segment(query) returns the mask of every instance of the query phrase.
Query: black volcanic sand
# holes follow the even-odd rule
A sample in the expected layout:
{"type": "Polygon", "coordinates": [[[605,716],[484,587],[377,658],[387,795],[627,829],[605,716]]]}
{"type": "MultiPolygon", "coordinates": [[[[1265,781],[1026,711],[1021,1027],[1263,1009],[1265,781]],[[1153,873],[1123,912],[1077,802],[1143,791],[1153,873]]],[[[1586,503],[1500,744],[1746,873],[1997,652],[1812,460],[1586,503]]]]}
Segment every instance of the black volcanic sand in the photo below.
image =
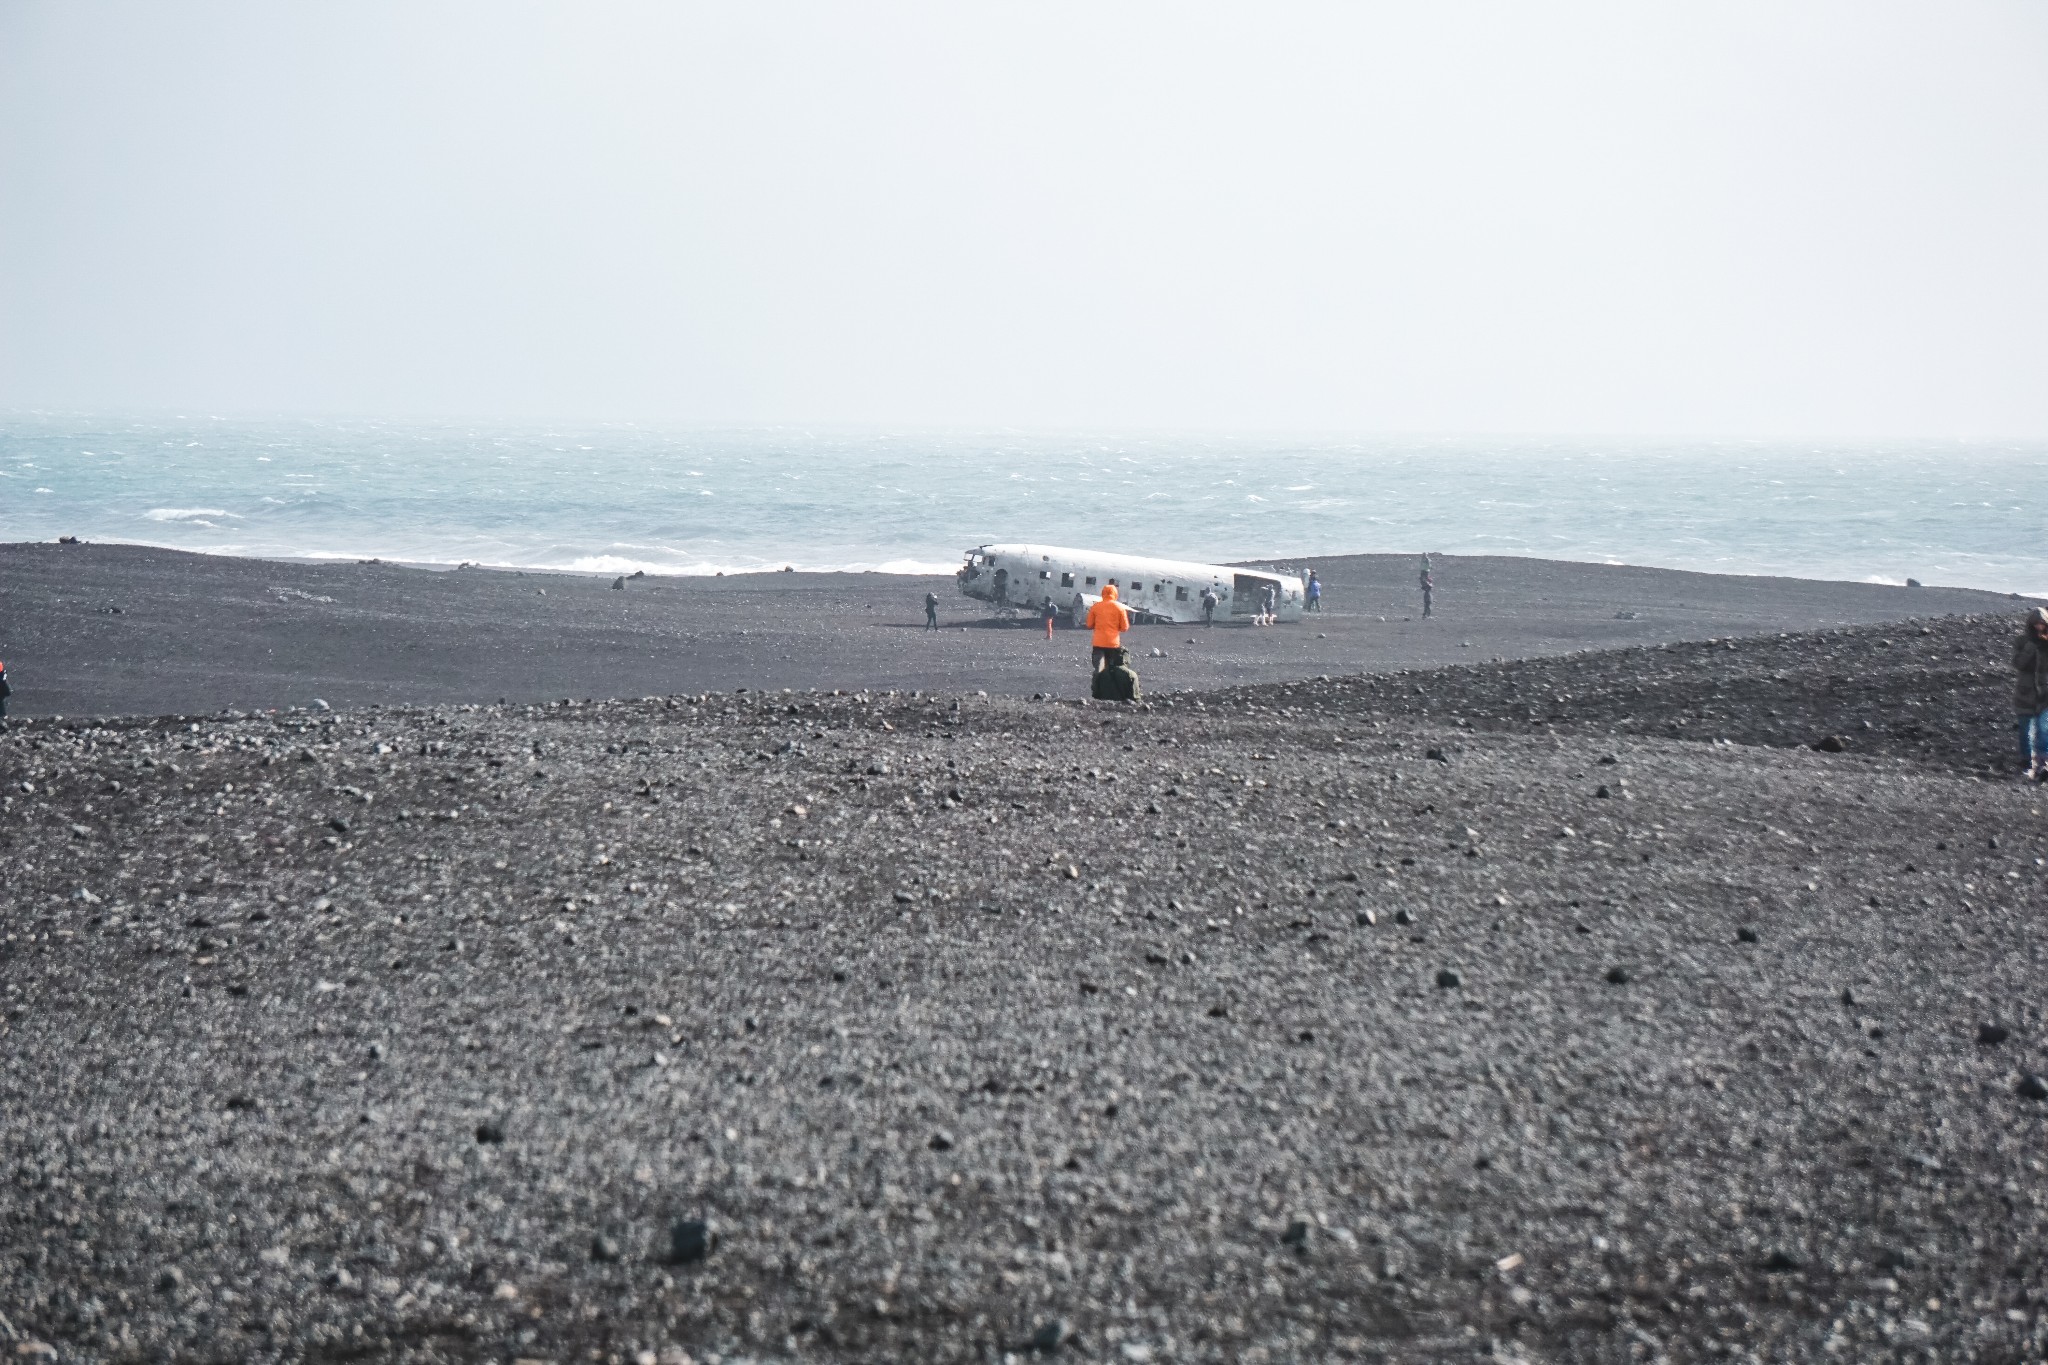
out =
{"type": "Polygon", "coordinates": [[[989,1361],[1034,1353],[1092,1361],[2037,1360],[2048,1350],[2048,1087],[2043,791],[1976,771],[2002,739],[2008,621],[1966,619],[1182,696],[1136,708],[947,696],[715,695],[557,707],[390,709],[209,721],[28,722],[0,737],[0,873],[8,890],[0,1042],[0,1311],[14,1340],[50,1342],[61,1360],[989,1361]],[[1846,735],[1842,754],[1774,743],[1846,735]]]}
{"type": "MultiPolygon", "coordinates": [[[[10,665],[16,715],[199,714],[311,704],[526,702],[753,688],[895,688],[1081,697],[1086,692],[1086,635],[1067,631],[1047,643],[1037,622],[999,623],[945,578],[802,574],[632,580],[615,592],[612,578],[220,558],[124,546],[0,545],[0,657],[10,665]],[[947,631],[924,633],[922,597],[938,591],[947,631]]],[[[2017,608],[1994,593],[1684,573],[1511,558],[1436,558],[1438,617],[1421,621],[1413,556],[1363,556],[1313,561],[1329,585],[1329,610],[1299,626],[1142,627],[1131,635],[1146,688],[1155,693],[1310,676],[2017,608]]]]}

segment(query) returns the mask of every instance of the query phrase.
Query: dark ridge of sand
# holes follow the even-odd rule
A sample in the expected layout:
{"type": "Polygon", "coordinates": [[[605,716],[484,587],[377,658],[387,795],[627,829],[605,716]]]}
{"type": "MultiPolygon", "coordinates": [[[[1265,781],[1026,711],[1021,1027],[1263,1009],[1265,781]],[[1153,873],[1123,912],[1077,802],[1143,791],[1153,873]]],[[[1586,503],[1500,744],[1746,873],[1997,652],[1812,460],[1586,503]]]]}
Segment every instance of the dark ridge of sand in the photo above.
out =
{"type": "MultiPolygon", "coordinates": [[[[1728,639],[1346,679],[1337,688],[1298,682],[1281,686],[1279,697],[1313,696],[1321,711],[1438,724],[1454,731],[1660,737],[1772,747],[1826,746],[1831,751],[1904,758],[1933,768],[1998,773],[2018,768],[2010,656],[2018,620],[2006,615],[1903,622],[1742,641],[1728,639]]],[[[1256,705],[1276,695],[1270,687],[1205,693],[1206,706],[1256,705]]]]}
{"type": "MultiPolygon", "coordinates": [[[[392,565],[259,561],[124,546],[0,545],[0,653],[14,677],[16,715],[202,714],[308,705],[316,697],[338,706],[629,697],[736,688],[903,689],[1080,696],[1086,689],[1086,638],[1073,631],[1046,642],[1035,623],[999,624],[945,578],[808,574],[634,580],[614,592],[611,577],[424,570],[392,565]],[[939,592],[947,631],[921,630],[924,592],[939,592]]],[[[1159,693],[1301,677],[2007,609],[2017,605],[1989,592],[1699,574],[1511,558],[1436,558],[1438,618],[1421,621],[1410,556],[1357,556],[1313,561],[1328,584],[1328,611],[1298,626],[1144,627],[1132,633],[1147,690],[1159,693]]]]}
{"type": "Polygon", "coordinates": [[[1953,769],[1894,724],[1955,714],[1966,739],[2005,640],[1989,622],[1959,619],[1900,634],[1866,630],[1236,689],[1128,708],[969,697],[719,694],[567,707],[439,707],[197,720],[29,721],[0,736],[0,990],[0,1297],[11,1333],[77,1359],[309,1361],[993,1361],[1046,1349],[1101,1361],[2024,1360],[2048,1354],[2048,1107],[2046,792],[1953,769]],[[1882,720],[1846,753],[1665,738],[1775,732],[1757,711],[1780,674],[1829,680],[1790,687],[1796,734],[1882,720]],[[677,1224],[708,1220],[709,1256],[674,1258],[677,1224]]]}

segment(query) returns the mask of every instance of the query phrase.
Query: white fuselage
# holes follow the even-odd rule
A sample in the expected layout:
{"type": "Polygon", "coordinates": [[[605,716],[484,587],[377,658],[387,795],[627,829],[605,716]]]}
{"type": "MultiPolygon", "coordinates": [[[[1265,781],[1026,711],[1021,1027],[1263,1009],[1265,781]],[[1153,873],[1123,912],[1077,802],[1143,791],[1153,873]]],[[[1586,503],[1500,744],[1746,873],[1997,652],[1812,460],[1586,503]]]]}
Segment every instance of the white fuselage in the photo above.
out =
{"type": "Polygon", "coordinates": [[[1204,619],[1204,590],[1214,593],[1216,621],[1249,620],[1265,611],[1269,592],[1274,616],[1281,621],[1299,621],[1303,611],[1303,584],[1298,577],[1226,566],[1033,544],[1006,544],[975,547],[956,576],[962,594],[1008,610],[1041,611],[1048,601],[1077,624],[1109,584],[1117,587],[1120,601],[1140,620],[1199,622],[1204,619]]]}

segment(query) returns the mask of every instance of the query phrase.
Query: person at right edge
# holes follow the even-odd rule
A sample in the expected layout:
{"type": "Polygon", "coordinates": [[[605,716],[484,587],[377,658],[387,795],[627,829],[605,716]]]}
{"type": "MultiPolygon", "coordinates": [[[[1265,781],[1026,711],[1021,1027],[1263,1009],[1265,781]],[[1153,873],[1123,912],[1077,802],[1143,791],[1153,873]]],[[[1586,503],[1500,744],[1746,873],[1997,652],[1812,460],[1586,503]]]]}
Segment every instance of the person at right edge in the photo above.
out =
{"type": "Polygon", "coordinates": [[[2017,676],[2014,696],[2023,779],[2033,781],[2048,779],[2048,607],[2034,607],[2027,616],[2013,650],[2013,663],[2017,676]]]}
{"type": "Polygon", "coordinates": [[[4,730],[6,726],[7,699],[11,694],[11,685],[8,681],[4,662],[0,662],[0,730],[4,730]]]}
{"type": "Polygon", "coordinates": [[[1118,601],[1118,589],[1113,583],[1104,587],[1099,601],[1088,610],[1084,623],[1093,630],[1092,673],[1121,662],[1121,634],[1130,628],[1130,614],[1118,601]]]}

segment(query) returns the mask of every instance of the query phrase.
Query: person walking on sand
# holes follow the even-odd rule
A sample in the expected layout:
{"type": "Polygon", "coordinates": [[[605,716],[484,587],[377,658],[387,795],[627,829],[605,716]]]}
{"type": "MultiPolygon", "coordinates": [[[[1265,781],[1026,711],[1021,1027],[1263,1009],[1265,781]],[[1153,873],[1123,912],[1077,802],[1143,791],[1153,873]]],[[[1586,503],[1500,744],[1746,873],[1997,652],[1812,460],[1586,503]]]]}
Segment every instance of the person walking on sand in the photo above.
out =
{"type": "Polygon", "coordinates": [[[1205,627],[1213,627],[1215,610],[1218,604],[1218,598],[1215,588],[1212,586],[1204,589],[1200,598],[1203,615],[1203,620],[1205,627]]]}
{"type": "Polygon", "coordinates": [[[1275,624],[1276,618],[1277,589],[1273,586],[1269,585],[1263,589],[1261,624],[1268,626],[1275,624]]]}
{"type": "Polygon", "coordinates": [[[1305,611],[1319,613],[1321,608],[1322,585],[1315,571],[1311,569],[1306,587],[1306,598],[1305,611]]]}
{"type": "Polygon", "coordinates": [[[1432,614],[1433,575],[1429,556],[1425,554],[1422,558],[1419,576],[1419,584],[1423,601],[1423,617],[1427,620],[1432,614]]]}
{"type": "Polygon", "coordinates": [[[2017,674],[2014,698],[2023,778],[2032,781],[2048,780],[2048,608],[2035,607],[2027,615],[2013,651],[2013,664],[2017,674]]]}
{"type": "Polygon", "coordinates": [[[1128,611],[1119,603],[1117,585],[1109,584],[1104,587],[1099,601],[1088,610],[1084,623],[1092,630],[1092,673],[1120,662],[1122,655],[1121,634],[1130,628],[1131,619],[1128,611]]]}
{"type": "Polygon", "coordinates": [[[4,662],[0,662],[0,729],[5,729],[6,725],[7,698],[11,695],[11,685],[8,681],[4,662]]]}
{"type": "Polygon", "coordinates": [[[1058,613],[1058,608],[1048,596],[1042,605],[1041,612],[1044,623],[1046,639],[1051,640],[1054,636],[1055,623],[1058,613]]]}
{"type": "Polygon", "coordinates": [[[939,600],[935,592],[928,591],[925,598],[926,626],[926,631],[936,631],[940,629],[938,617],[939,600]]]}

